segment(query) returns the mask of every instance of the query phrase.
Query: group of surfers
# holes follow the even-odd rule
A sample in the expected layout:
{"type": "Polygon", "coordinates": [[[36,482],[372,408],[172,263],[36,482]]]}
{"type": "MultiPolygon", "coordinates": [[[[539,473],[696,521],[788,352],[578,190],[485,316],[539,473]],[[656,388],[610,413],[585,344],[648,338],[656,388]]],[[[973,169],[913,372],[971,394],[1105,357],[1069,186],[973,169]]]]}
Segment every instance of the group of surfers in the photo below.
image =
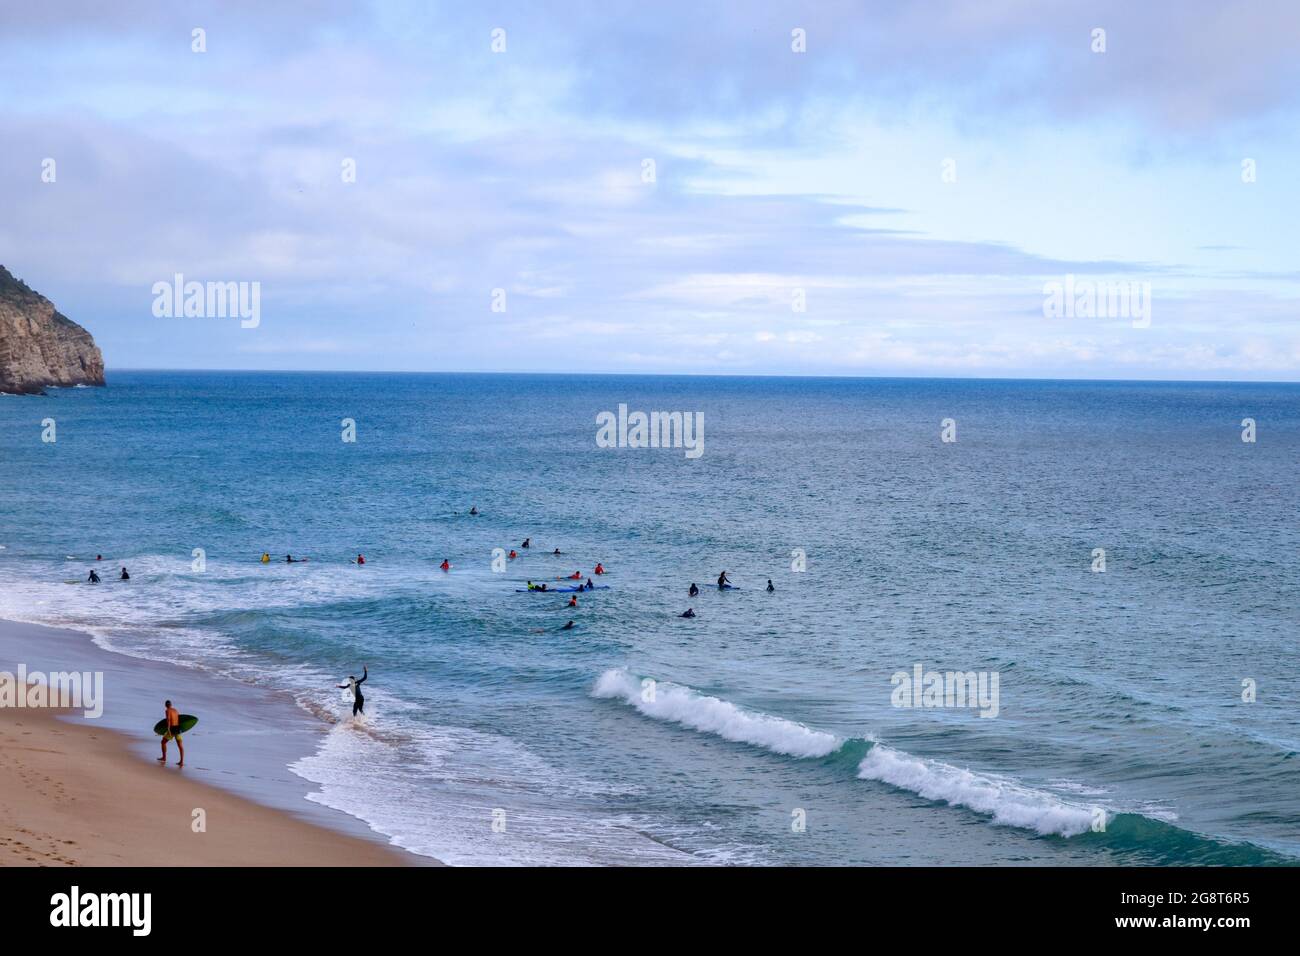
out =
{"type": "MultiPolygon", "coordinates": [[[[719,590],[723,590],[734,587],[725,570],[720,573],[716,583],[719,590]]],[[[697,584],[692,582],[688,590],[688,595],[695,598],[701,593],[697,584]]],[[[692,607],[688,607],[686,611],[678,616],[682,618],[693,618],[697,616],[692,607]]],[[[773,593],[775,589],[772,579],[768,578],[765,590],[769,593],[773,593]]]]}

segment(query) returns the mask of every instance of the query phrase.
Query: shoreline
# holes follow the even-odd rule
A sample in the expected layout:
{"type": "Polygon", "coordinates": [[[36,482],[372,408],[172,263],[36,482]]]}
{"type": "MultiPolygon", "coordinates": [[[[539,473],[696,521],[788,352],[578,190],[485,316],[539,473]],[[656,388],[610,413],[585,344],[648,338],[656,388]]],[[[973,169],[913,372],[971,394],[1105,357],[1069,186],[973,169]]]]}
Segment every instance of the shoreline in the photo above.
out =
{"type": "Polygon", "coordinates": [[[89,671],[103,674],[103,715],[89,719],[79,710],[0,707],[0,810],[0,865],[401,866],[441,865],[439,860],[405,851],[355,817],[308,799],[315,786],[287,770],[291,762],[314,753],[325,731],[283,694],[235,681],[223,681],[208,672],[140,658],[102,648],[85,632],[0,619],[0,670],[15,674],[23,664],[29,672],[89,671]],[[166,768],[158,764],[159,740],[150,729],[161,714],[162,697],[174,698],[183,711],[200,713],[200,724],[187,737],[186,766],[178,769],[176,747],[169,744],[166,768]],[[206,810],[206,833],[191,831],[194,808],[206,810]]]}

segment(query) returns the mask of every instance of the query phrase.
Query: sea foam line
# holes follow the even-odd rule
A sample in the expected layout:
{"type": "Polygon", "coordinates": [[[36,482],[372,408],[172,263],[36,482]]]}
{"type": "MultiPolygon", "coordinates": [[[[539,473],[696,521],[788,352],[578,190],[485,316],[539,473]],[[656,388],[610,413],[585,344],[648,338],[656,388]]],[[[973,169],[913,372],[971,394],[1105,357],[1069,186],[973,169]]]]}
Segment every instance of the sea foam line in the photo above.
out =
{"type": "Polygon", "coordinates": [[[1095,818],[1104,810],[1067,803],[1048,793],[1031,789],[1013,782],[979,774],[936,761],[929,761],[877,744],[868,752],[859,765],[858,778],[879,781],[914,792],[927,799],[944,801],[951,805],[964,807],[993,818],[994,823],[1032,830],[1044,835],[1075,836],[1091,829],[1095,818]]]}
{"type": "Polygon", "coordinates": [[[642,682],[624,669],[611,669],[602,674],[592,689],[592,697],[619,699],[647,716],[676,723],[697,731],[714,734],[728,740],[758,746],[780,754],[801,758],[823,757],[837,750],[844,741],[831,734],[813,730],[801,724],[765,714],[746,711],[725,700],[700,694],[688,687],[667,682],[654,682],[653,693],[645,692],[642,682]]]}
{"type": "MultiPolygon", "coordinates": [[[[914,756],[874,742],[858,767],[859,779],[873,780],[991,817],[995,824],[1030,830],[1043,835],[1073,836],[1089,831],[1102,813],[1108,822],[1114,816],[1099,808],[1069,803],[1049,793],[1032,789],[1014,782],[914,756]]],[[[646,692],[641,680],[624,669],[611,669],[600,675],[591,692],[594,697],[621,700],[646,715],[734,741],[758,746],[780,754],[801,758],[824,757],[840,749],[845,740],[775,716],[747,711],[730,702],[669,682],[654,682],[652,694],[646,692]]]]}

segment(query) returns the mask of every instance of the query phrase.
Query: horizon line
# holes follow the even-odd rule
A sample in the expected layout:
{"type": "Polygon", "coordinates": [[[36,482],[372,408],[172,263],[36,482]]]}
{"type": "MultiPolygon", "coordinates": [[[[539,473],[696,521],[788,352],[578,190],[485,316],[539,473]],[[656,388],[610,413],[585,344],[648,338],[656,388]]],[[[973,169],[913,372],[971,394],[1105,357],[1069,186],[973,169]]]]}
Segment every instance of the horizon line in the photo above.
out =
{"type": "Polygon", "coordinates": [[[1100,378],[1044,376],[891,374],[857,374],[753,372],[653,372],[478,370],[321,369],[195,368],[172,368],[148,366],[134,367],[105,367],[105,376],[117,372],[143,372],[326,375],[447,375],[587,377],[653,378],[752,378],[797,379],[956,381],[1009,382],[1046,382],[1092,384],[1281,385],[1300,386],[1300,380],[1256,379],[1227,379],[1100,378]]]}

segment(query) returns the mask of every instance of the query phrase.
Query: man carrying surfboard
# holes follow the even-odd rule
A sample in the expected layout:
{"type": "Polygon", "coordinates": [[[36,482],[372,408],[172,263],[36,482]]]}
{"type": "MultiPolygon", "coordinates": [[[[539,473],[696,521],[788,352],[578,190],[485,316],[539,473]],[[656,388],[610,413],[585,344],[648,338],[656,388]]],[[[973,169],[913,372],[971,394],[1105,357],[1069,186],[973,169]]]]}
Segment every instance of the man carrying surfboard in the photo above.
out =
{"type": "Polygon", "coordinates": [[[181,716],[173,706],[171,700],[165,700],[165,717],[167,728],[163,735],[161,744],[162,756],[157,759],[165,764],[167,757],[167,743],[169,739],[175,739],[178,747],[180,758],[178,762],[178,767],[183,767],[184,757],[184,750],[181,738],[182,733],[180,724],[181,716]]]}

